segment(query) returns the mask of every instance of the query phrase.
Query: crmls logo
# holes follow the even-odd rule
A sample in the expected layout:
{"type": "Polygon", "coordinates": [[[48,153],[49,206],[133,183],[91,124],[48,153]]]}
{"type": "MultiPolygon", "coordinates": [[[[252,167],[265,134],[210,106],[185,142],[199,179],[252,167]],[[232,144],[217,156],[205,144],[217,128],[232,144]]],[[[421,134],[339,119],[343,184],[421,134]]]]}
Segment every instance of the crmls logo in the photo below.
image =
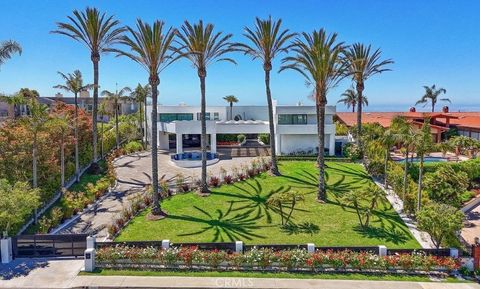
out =
{"type": "Polygon", "coordinates": [[[215,283],[217,287],[235,288],[236,287],[252,287],[253,285],[253,279],[249,278],[220,278],[215,280],[215,283]]]}

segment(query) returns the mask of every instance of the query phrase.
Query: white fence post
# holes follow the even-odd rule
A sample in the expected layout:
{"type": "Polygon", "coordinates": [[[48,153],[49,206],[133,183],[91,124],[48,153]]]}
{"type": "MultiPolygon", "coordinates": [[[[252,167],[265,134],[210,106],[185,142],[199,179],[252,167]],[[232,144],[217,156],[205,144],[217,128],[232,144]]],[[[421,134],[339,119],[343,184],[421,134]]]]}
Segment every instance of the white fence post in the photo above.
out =
{"type": "Polygon", "coordinates": [[[308,253],[314,253],[315,251],[315,244],[313,243],[307,243],[307,249],[308,253]]]}
{"type": "Polygon", "coordinates": [[[235,244],[235,252],[238,253],[243,253],[243,241],[236,241],[235,244]]]}
{"type": "Polygon", "coordinates": [[[1,263],[4,264],[10,263],[13,259],[12,239],[12,238],[8,237],[10,238],[2,238],[0,242],[1,258],[1,263]]]}
{"type": "Polygon", "coordinates": [[[379,254],[377,255],[382,256],[387,256],[387,247],[383,245],[379,245],[378,247],[379,251],[379,254]]]}
{"type": "Polygon", "coordinates": [[[168,240],[162,240],[162,249],[169,249],[170,245],[170,241],[168,240]]]}
{"type": "Polygon", "coordinates": [[[450,248],[450,257],[457,258],[459,257],[459,250],[455,248],[450,248]]]}
{"type": "Polygon", "coordinates": [[[96,238],[92,236],[87,236],[86,239],[86,248],[89,249],[93,248],[94,250],[95,246],[96,238]]]}
{"type": "Polygon", "coordinates": [[[93,248],[88,248],[85,250],[84,259],[84,270],[87,272],[93,272],[95,269],[95,249],[93,248]]]}

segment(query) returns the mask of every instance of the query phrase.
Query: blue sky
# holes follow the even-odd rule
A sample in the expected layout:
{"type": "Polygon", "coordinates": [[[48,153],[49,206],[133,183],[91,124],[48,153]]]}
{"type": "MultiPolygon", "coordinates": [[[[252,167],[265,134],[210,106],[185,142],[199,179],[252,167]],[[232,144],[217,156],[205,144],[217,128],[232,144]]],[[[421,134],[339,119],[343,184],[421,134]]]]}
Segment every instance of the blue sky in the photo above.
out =
{"type": "MultiPolygon", "coordinates": [[[[385,73],[368,80],[365,91],[371,104],[366,110],[407,110],[423,93],[423,85],[436,84],[447,89],[447,96],[452,98],[452,110],[480,110],[480,59],[476,56],[480,50],[480,25],[478,21],[479,1],[415,1],[411,0],[357,1],[285,1],[275,0],[209,1],[152,1],[141,0],[93,1],[39,1],[3,0],[0,22],[0,40],[13,39],[21,44],[24,51],[21,56],[15,56],[0,68],[0,92],[12,93],[23,87],[35,88],[44,96],[53,96],[57,91],[51,87],[60,82],[57,71],[70,72],[80,68],[86,81],[92,82],[92,67],[88,51],[84,46],[65,37],[48,33],[55,28],[56,21],[65,21],[74,9],[83,9],[87,6],[94,6],[110,14],[114,14],[124,25],[132,25],[138,16],[146,21],[161,19],[168,25],[178,27],[184,20],[195,21],[199,19],[214,23],[217,29],[234,34],[234,40],[243,41],[242,32],[245,25],[252,26],[255,16],[264,17],[271,16],[283,19],[285,27],[297,32],[323,28],[330,32],[338,32],[340,40],[350,43],[360,41],[381,48],[384,56],[394,60],[393,71],[385,73]]],[[[240,99],[240,104],[266,104],[261,63],[239,54],[234,54],[238,64],[220,63],[209,66],[207,81],[207,103],[213,105],[223,104],[222,96],[233,94],[240,99]]],[[[161,75],[160,94],[159,102],[164,104],[199,103],[199,82],[195,71],[187,61],[183,60],[172,65],[161,75]]],[[[135,86],[138,82],[145,83],[148,75],[140,66],[124,58],[117,58],[113,55],[103,55],[100,65],[100,89],[115,89],[115,82],[120,86],[135,86]]],[[[272,94],[281,104],[310,103],[307,97],[311,89],[305,86],[304,79],[295,71],[272,74],[272,94]]],[[[338,87],[330,91],[328,98],[329,104],[335,104],[344,90],[350,85],[350,80],[344,80],[338,87]]],[[[280,68],[278,59],[273,68],[280,68]]],[[[343,105],[337,105],[338,110],[344,110],[343,105]]]]}

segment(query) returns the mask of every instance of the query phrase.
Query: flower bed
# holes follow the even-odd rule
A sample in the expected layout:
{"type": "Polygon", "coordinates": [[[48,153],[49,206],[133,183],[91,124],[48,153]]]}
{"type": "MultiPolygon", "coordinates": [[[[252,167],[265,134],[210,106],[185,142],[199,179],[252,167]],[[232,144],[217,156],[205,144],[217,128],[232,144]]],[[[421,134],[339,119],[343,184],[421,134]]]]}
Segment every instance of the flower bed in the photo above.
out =
{"type": "Polygon", "coordinates": [[[348,250],[338,251],[328,250],[309,253],[304,249],[281,250],[275,251],[269,248],[254,249],[241,253],[229,253],[217,250],[200,250],[196,247],[173,247],[166,249],[151,247],[141,248],[119,245],[99,248],[96,254],[97,260],[97,267],[116,269],[146,269],[161,270],[165,269],[188,270],[211,270],[260,271],[319,272],[352,272],[375,273],[414,274],[437,274],[444,275],[456,270],[461,266],[459,260],[451,257],[444,257],[428,256],[421,254],[403,254],[387,256],[379,256],[370,252],[356,252],[348,250]]]}

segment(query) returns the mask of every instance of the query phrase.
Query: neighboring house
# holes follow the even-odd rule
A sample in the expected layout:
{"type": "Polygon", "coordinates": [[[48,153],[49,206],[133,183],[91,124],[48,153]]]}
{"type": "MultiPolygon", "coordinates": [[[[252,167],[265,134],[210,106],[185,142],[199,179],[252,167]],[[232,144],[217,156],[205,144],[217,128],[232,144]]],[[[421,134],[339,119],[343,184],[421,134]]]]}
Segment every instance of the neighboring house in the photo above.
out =
{"type": "MultiPolygon", "coordinates": [[[[404,112],[366,112],[362,113],[362,124],[370,124],[377,123],[386,128],[390,126],[393,119],[397,116],[404,116],[416,127],[421,127],[426,119],[430,119],[432,138],[433,136],[434,141],[439,142],[445,138],[444,134],[451,129],[457,129],[459,135],[465,135],[480,140],[480,112],[449,112],[448,107],[444,107],[443,112],[418,112],[414,111],[404,112]]],[[[350,112],[336,112],[336,118],[339,122],[344,124],[349,127],[354,127],[357,123],[357,114],[350,112]]]]}
{"type": "MultiPolygon", "coordinates": [[[[276,149],[278,154],[290,154],[298,152],[316,152],[318,145],[316,114],[315,106],[287,106],[274,104],[273,108],[275,125],[276,149]]],[[[258,134],[269,133],[268,111],[267,106],[237,106],[233,107],[232,119],[229,106],[208,106],[206,110],[207,130],[210,140],[210,151],[216,152],[217,148],[216,144],[217,134],[243,134],[250,138],[255,138],[258,134]]],[[[190,106],[184,105],[170,106],[158,105],[158,148],[163,149],[169,149],[169,139],[173,137],[177,153],[182,152],[185,142],[189,142],[194,138],[198,138],[201,133],[200,114],[200,106],[190,106]]],[[[335,106],[327,106],[326,110],[325,131],[325,151],[332,156],[335,151],[335,126],[333,122],[335,111],[335,106]]],[[[147,113],[151,114],[151,106],[147,107],[147,113]]]]}

